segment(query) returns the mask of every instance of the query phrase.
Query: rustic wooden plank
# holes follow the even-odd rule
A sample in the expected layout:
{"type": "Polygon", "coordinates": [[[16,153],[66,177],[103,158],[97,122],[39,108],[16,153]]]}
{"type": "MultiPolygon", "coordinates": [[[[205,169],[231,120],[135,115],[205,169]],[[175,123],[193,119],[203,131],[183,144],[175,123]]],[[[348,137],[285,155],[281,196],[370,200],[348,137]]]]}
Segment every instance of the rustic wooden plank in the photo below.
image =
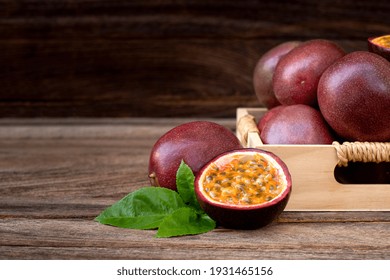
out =
{"type": "MultiPolygon", "coordinates": [[[[102,211],[113,203],[122,198],[121,194],[113,193],[108,193],[102,199],[92,198],[81,200],[64,202],[64,199],[46,198],[16,199],[13,197],[6,197],[0,200],[0,219],[21,218],[44,219],[83,219],[92,220],[102,211]]],[[[294,212],[284,211],[277,220],[280,223],[329,223],[346,222],[386,223],[390,222],[390,215],[388,211],[355,211],[351,212],[341,211],[292,211],[294,212]]],[[[133,191],[129,189],[128,192],[133,191]]]]}
{"type": "Polygon", "coordinates": [[[56,1],[28,0],[17,1],[7,0],[1,0],[2,8],[0,12],[0,33],[3,38],[159,38],[225,38],[282,37],[286,38],[297,37],[311,37],[320,35],[335,38],[365,38],[373,33],[380,34],[388,31],[388,15],[390,8],[390,4],[385,0],[370,2],[359,0],[338,1],[334,0],[308,1],[255,1],[251,0],[241,1],[149,1],[112,1],[108,2],[103,0],[93,1],[60,0],[56,1]]]}
{"type": "Polygon", "coordinates": [[[0,117],[73,117],[139,117],[144,116],[163,117],[184,116],[233,117],[237,107],[249,107],[258,105],[251,83],[252,72],[257,59],[270,47],[287,40],[304,40],[318,37],[336,40],[348,51],[366,49],[366,37],[388,33],[390,5],[386,0],[371,2],[360,0],[337,1],[333,0],[311,1],[227,1],[220,2],[200,1],[95,1],[1,0],[0,19],[0,72],[2,91],[0,98],[0,117]]]}
{"type": "Polygon", "coordinates": [[[148,116],[189,117],[203,116],[216,117],[233,116],[236,106],[252,106],[257,103],[251,84],[252,70],[258,55],[253,49],[259,42],[222,41],[217,44],[213,41],[194,39],[183,41],[162,41],[157,40],[139,41],[103,41],[99,40],[85,41],[0,41],[0,60],[3,67],[1,73],[3,90],[0,99],[0,116],[5,117],[57,116],[108,117],[148,116]],[[26,49],[32,52],[26,54],[26,49]]]}
{"type": "Polygon", "coordinates": [[[144,231],[122,229],[101,225],[92,221],[77,220],[13,219],[2,219],[0,223],[0,258],[69,259],[168,259],[386,259],[390,257],[390,241],[389,237],[390,223],[340,223],[314,224],[296,223],[292,224],[274,223],[263,229],[251,231],[227,230],[215,230],[206,234],[176,238],[162,239],[154,238],[155,230],[144,231]]]}
{"type": "MultiPolygon", "coordinates": [[[[119,117],[143,117],[147,116],[162,117],[234,117],[236,108],[261,106],[254,94],[252,83],[252,75],[254,67],[261,54],[283,40],[233,40],[225,39],[216,41],[209,39],[167,40],[131,40],[125,41],[95,40],[78,40],[74,41],[56,40],[24,40],[0,41],[0,61],[3,66],[0,71],[3,92],[0,97],[0,117],[119,117]]],[[[338,41],[347,50],[366,49],[366,43],[363,39],[353,46],[349,40],[338,41]]]]}
{"type": "Polygon", "coordinates": [[[87,118],[39,118],[29,119],[19,118],[15,119],[5,118],[0,118],[0,139],[51,139],[55,138],[68,139],[82,138],[83,139],[119,139],[130,138],[134,141],[140,140],[140,143],[144,143],[145,138],[151,141],[155,140],[170,129],[186,122],[202,120],[206,120],[214,122],[224,126],[234,132],[236,127],[235,119],[211,118],[142,118],[95,118],[91,119],[87,118]]]}
{"type": "Polygon", "coordinates": [[[152,141],[148,139],[143,143],[141,138],[134,141],[128,139],[122,140],[78,140],[34,140],[30,139],[22,141],[13,140],[3,141],[0,150],[1,190],[2,199],[7,200],[6,197],[12,197],[22,200],[34,197],[47,199],[53,201],[62,200],[67,201],[72,200],[75,204],[84,199],[94,197],[98,199],[102,197],[115,197],[122,196],[133,189],[147,184],[147,159],[152,145],[152,141]]]}

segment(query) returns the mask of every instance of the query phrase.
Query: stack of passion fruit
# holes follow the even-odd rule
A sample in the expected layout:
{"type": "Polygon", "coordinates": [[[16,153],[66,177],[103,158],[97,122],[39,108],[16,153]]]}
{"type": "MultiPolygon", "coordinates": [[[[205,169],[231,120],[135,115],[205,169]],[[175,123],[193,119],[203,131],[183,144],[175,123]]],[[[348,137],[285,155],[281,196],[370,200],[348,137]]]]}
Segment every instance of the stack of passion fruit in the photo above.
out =
{"type": "Polygon", "coordinates": [[[254,88],[259,102],[269,109],[268,113],[258,122],[260,137],[265,144],[331,144],[334,140],[343,141],[359,141],[382,142],[390,141],[390,62],[384,58],[389,58],[390,48],[390,35],[368,39],[369,51],[355,51],[347,54],[339,45],[332,41],[319,39],[302,42],[286,42],[274,47],[260,58],[255,68],[253,78],[254,88]]]}

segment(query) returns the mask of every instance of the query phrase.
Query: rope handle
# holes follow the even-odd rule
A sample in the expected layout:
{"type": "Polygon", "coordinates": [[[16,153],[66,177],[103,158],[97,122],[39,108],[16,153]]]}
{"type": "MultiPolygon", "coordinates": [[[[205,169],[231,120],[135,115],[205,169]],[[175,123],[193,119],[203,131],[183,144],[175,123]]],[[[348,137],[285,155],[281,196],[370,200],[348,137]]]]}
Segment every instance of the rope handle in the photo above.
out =
{"type": "MultiPolygon", "coordinates": [[[[335,147],[338,160],[338,166],[347,166],[349,162],[390,162],[390,142],[346,142],[340,143],[335,141],[331,144],[335,147]]],[[[251,132],[255,132],[259,133],[256,123],[255,117],[249,114],[247,114],[239,119],[237,125],[237,129],[241,135],[241,142],[246,145],[248,138],[248,134],[251,132]]]]}
{"type": "Polygon", "coordinates": [[[246,114],[239,119],[237,125],[237,129],[239,132],[241,136],[241,140],[240,138],[241,144],[242,142],[245,147],[247,145],[248,137],[249,133],[254,132],[260,133],[256,124],[256,122],[255,117],[249,114],[246,114]]]}
{"type": "Polygon", "coordinates": [[[347,166],[349,161],[356,162],[377,162],[375,163],[384,162],[390,162],[390,142],[344,142],[341,144],[335,140],[332,144],[336,149],[338,160],[338,166],[347,166]]]}

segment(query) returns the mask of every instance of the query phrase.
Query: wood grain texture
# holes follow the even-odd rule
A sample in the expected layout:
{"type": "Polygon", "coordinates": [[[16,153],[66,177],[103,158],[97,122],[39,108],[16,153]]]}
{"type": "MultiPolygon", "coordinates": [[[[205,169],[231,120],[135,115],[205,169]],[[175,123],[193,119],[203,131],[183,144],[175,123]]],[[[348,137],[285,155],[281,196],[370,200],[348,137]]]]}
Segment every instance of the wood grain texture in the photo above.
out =
{"type": "Polygon", "coordinates": [[[102,225],[86,220],[7,219],[0,221],[0,257],[23,259],[31,258],[44,259],[70,258],[75,259],[387,259],[390,255],[389,223],[376,224],[372,223],[274,223],[263,229],[254,231],[243,231],[218,229],[206,234],[194,236],[186,236],[178,238],[162,239],[155,238],[156,230],[145,231],[121,229],[102,225]]]}
{"type": "Polygon", "coordinates": [[[252,86],[252,72],[259,57],[270,48],[286,40],[306,40],[314,38],[324,38],[334,40],[348,51],[366,49],[366,37],[388,33],[390,6],[389,2],[384,0],[372,2],[362,0],[280,1],[257,1],[253,0],[237,1],[153,1],[59,0],[55,1],[41,0],[0,0],[0,113],[0,117],[221,117],[233,117],[237,107],[261,106],[255,97],[252,86]]]}
{"type": "MultiPolygon", "coordinates": [[[[271,225],[263,229],[248,231],[230,230],[219,228],[206,234],[165,239],[155,239],[156,230],[127,230],[98,224],[92,220],[104,209],[121,198],[129,192],[148,185],[147,168],[150,149],[158,137],[174,126],[193,119],[71,119],[36,119],[32,120],[18,119],[0,119],[0,259],[7,259],[386,259],[390,258],[390,212],[285,212],[271,225]]],[[[210,119],[233,129],[235,125],[234,119],[210,119]]]]}
{"type": "Polygon", "coordinates": [[[333,38],[358,38],[374,33],[387,32],[388,15],[389,3],[385,0],[379,0],[374,3],[361,0],[337,1],[333,0],[309,1],[260,1],[254,0],[236,1],[232,0],[224,1],[189,1],[185,0],[173,1],[168,0],[160,1],[135,1],[75,0],[60,0],[56,1],[38,0],[21,0],[17,1],[7,0],[2,0],[2,36],[10,38],[17,38],[21,36],[29,38],[85,38],[146,38],[187,38],[200,37],[204,38],[227,37],[239,38],[296,36],[303,37],[317,36],[317,34],[329,35],[333,38]]]}

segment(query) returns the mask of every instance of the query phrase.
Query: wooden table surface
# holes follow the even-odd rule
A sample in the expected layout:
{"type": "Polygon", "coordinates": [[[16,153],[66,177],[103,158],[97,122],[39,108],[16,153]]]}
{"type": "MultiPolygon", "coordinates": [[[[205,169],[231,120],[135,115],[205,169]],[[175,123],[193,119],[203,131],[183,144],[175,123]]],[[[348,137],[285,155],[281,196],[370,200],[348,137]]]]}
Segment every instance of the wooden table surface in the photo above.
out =
{"type": "MultiPolygon", "coordinates": [[[[174,126],[190,119],[136,119],[0,119],[0,259],[7,259],[390,259],[390,212],[284,212],[277,221],[262,229],[247,231],[218,228],[206,234],[164,239],[155,238],[156,230],[146,231],[116,228],[99,224],[93,220],[102,210],[132,191],[149,184],[147,176],[148,157],[152,146],[159,136],[174,126]]],[[[234,130],[235,123],[233,119],[214,120],[234,130]]]]}

